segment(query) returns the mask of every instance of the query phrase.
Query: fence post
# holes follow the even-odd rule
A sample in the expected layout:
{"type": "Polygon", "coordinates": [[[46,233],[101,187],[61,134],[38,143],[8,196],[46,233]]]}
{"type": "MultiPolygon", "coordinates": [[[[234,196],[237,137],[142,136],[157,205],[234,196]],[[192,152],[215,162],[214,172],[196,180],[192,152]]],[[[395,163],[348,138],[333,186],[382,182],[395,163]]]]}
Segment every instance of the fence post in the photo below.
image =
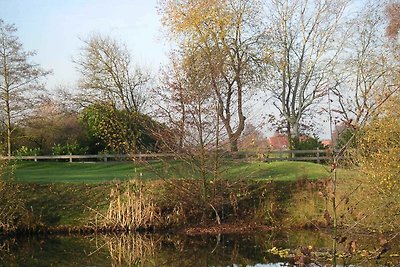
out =
{"type": "Polygon", "coordinates": [[[104,162],[107,162],[107,156],[108,155],[104,154],[104,160],[103,158],[104,162]]]}
{"type": "Polygon", "coordinates": [[[320,164],[320,156],[319,147],[317,147],[317,154],[316,152],[317,158],[317,163],[320,164]]]}
{"type": "Polygon", "coordinates": [[[35,153],[34,158],[34,162],[37,162],[37,155],[35,153]]]}
{"type": "Polygon", "coordinates": [[[72,153],[68,154],[70,155],[69,162],[72,163],[73,161],[72,157],[72,153]]]}

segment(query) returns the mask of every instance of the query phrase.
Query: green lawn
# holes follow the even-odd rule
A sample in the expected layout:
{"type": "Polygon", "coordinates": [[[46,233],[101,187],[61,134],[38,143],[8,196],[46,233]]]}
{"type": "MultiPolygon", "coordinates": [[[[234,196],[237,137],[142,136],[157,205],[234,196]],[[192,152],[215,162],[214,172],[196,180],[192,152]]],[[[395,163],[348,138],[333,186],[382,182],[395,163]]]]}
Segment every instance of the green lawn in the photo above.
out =
{"type": "MultiPolygon", "coordinates": [[[[143,166],[135,165],[132,163],[77,163],[55,162],[16,162],[13,178],[15,182],[30,183],[96,183],[115,180],[124,180],[134,178],[152,179],[165,178],[192,178],[198,176],[189,165],[177,162],[158,162],[143,166]]],[[[305,177],[312,179],[323,178],[329,176],[328,167],[314,163],[304,162],[274,162],[270,163],[258,162],[249,163],[241,162],[227,162],[221,169],[221,176],[230,179],[251,179],[293,180],[305,177]]]]}

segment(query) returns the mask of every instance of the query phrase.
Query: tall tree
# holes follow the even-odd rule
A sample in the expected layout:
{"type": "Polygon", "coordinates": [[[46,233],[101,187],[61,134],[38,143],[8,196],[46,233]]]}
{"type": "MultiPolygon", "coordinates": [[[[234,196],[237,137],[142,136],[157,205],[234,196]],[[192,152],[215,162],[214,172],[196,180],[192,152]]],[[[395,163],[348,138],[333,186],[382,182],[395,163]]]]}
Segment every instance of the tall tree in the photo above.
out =
{"type": "Polygon", "coordinates": [[[83,102],[92,104],[100,101],[108,103],[113,103],[118,109],[122,109],[131,112],[141,112],[145,103],[144,95],[151,80],[150,74],[141,67],[137,65],[133,65],[129,51],[124,44],[121,44],[109,37],[105,37],[98,35],[94,35],[83,41],[84,43],[81,54],[74,62],[81,74],[80,87],[82,90],[82,98],[83,102]]]}
{"type": "Polygon", "coordinates": [[[288,135],[291,140],[299,139],[300,133],[300,126],[306,112],[326,94],[332,71],[338,59],[339,54],[343,47],[343,42],[341,38],[337,38],[340,30],[342,17],[348,1],[312,0],[271,0],[266,7],[269,13],[267,15],[270,19],[267,32],[272,50],[272,59],[266,70],[266,74],[269,78],[266,84],[274,99],[274,105],[279,110],[280,116],[284,118],[288,135]]]}
{"type": "Polygon", "coordinates": [[[341,68],[337,68],[335,77],[338,79],[335,86],[331,87],[333,94],[332,99],[335,99],[333,106],[335,111],[339,114],[338,118],[346,123],[350,123],[354,126],[358,126],[371,119],[376,116],[377,110],[398,88],[394,86],[396,73],[396,64],[390,52],[391,48],[390,44],[385,36],[384,28],[385,24],[385,19],[383,16],[384,5],[371,0],[359,13],[351,23],[353,30],[347,41],[346,56],[344,63],[341,68]]]}
{"type": "Polygon", "coordinates": [[[14,25],[6,23],[0,19],[0,109],[2,121],[6,132],[7,155],[11,156],[12,148],[12,134],[15,128],[14,124],[24,117],[34,102],[36,92],[44,87],[40,81],[42,78],[49,74],[49,71],[45,71],[40,68],[38,64],[30,62],[31,58],[35,55],[35,52],[30,52],[24,51],[23,47],[16,35],[17,29],[14,25]]]}
{"type": "Polygon", "coordinates": [[[256,70],[262,54],[260,47],[262,36],[257,23],[257,19],[259,15],[259,1],[241,0],[230,1],[226,0],[198,0],[189,2],[184,0],[168,0],[160,6],[164,24],[169,30],[173,37],[177,38],[179,48],[184,53],[186,60],[198,65],[201,74],[210,82],[209,89],[215,96],[219,104],[218,115],[227,133],[231,151],[238,151],[238,140],[244,129],[246,119],[244,112],[245,96],[258,74],[256,70]]]}

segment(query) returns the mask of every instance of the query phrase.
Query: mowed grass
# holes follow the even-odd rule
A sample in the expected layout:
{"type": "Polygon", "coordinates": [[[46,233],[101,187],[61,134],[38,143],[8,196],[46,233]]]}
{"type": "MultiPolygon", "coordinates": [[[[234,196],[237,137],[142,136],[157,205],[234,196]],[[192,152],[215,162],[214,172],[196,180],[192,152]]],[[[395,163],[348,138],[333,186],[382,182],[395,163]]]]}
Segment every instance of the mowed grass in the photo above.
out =
{"type": "Polygon", "coordinates": [[[267,179],[281,181],[293,181],[297,179],[306,178],[312,180],[322,178],[329,176],[328,167],[323,165],[307,162],[296,162],[285,161],[281,162],[274,162],[268,163],[262,162],[244,163],[244,162],[233,164],[226,168],[226,172],[227,176],[231,178],[244,179],[249,178],[254,179],[258,179],[262,180],[267,179]]]}
{"type": "MultiPolygon", "coordinates": [[[[156,162],[145,165],[138,165],[131,162],[107,163],[77,163],[55,162],[17,162],[14,169],[13,180],[18,183],[98,183],[116,180],[126,180],[136,178],[146,179],[175,178],[195,178],[200,175],[190,165],[179,162],[156,162]]],[[[315,179],[325,178],[329,176],[329,168],[323,165],[307,162],[274,162],[270,163],[260,162],[237,162],[231,161],[224,164],[221,168],[220,173],[220,177],[231,179],[246,179],[287,181],[291,181],[302,178],[315,179]]],[[[351,176],[348,171],[342,171],[347,176],[351,176]]]]}
{"type": "Polygon", "coordinates": [[[24,183],[96,183],[115,180],[125,180],[140,176],[147,179],[154,178],[151,172],[145,171],[143,166],[136,166],[131,163],[77,163],[55,162],[19,162],[15,164],[15,168],[13,178],[15,182],[24,183]]]}

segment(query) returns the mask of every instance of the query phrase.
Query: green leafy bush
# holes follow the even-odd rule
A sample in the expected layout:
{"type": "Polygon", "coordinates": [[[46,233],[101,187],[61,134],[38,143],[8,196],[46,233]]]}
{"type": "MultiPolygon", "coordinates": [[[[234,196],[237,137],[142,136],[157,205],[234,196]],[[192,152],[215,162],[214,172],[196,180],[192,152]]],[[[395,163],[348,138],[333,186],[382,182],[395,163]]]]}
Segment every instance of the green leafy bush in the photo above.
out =
{"type": "Polygon", "coordinates": [[[293,140],[295,150],[308,150],[323,149],[327,148],[317,139],[319,138],[311,137],[306,137],[308,138],[301,139],[297,139],[293,140]]]}
{"type": "Polygon", "coordinates": [[[71,154],[76,155],[83,155],[87,153],[88,148],[86,147],[82,147],[80,146],[76,143],[68,144],[68,143],[63,145],[59,144],[55,144],[52,148],[52,151],[53,155],[67,155],[71,154]]]}
{"type": "Polygon", "coordinates": [[[26,156],[30,156],[41,155],[42,153],[41,149],[39,148],[30,148],[25,146],[21,146],[16,152],[15,150],[15,156],[21,156],[19,157],[26,156]]]}

